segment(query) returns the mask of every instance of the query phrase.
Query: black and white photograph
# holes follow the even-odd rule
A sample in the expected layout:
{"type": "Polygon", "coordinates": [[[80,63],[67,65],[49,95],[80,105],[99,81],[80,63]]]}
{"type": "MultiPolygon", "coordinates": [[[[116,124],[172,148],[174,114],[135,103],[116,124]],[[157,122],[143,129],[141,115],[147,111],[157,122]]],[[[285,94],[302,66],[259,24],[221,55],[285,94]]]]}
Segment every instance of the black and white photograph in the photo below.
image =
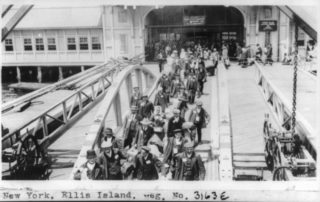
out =
{"type": "Polygon", "coordinates": [[[320,201],[320,187],[317,154],[319,147],[320,123],[320,88],[318,38],[320,2],[316,0],[293,1],[213,0],[160,0],[156,1],[138,0],[134,1],[116,0],[55,0],[3,0],[1,4],[1,35],[2,39],[1,56],[1,163],[0,200],[137,200],[194,201],[320,201]]]}

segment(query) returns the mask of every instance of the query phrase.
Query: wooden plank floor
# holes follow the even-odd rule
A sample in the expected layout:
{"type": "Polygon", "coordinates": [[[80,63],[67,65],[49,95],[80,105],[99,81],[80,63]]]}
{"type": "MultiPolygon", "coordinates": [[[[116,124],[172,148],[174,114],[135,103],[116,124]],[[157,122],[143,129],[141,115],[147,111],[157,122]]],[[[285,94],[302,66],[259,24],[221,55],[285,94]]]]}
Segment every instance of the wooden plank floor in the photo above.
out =
{"type": "MultiPolygon", "coordinates": [[[[306,72],[298,71],[297,96],[297,111],[301,113],[301,114],[313,128],[315,131],[317,126],[317,112],[316,114],[317,100],[316,90],[317,88],[316,77],[310,75],[306,72]]],[[[274,63],[273,66],[265,65],[267,66],[262,66],[263,69],[267,75],[266,75],[269,79],[280,91],[288,100],[291,104],[292,102],[293,76],[293,66],[283,65],[279,63],[274,63]]]]}
{"type": "MultiPolygon", "coordinates": [[[[269,114],[269,109],[259,89],[254,77],[254,67],[242,68],[234,64],[227,70],[228,78],[229,98],[230,106],[232,127],[233,141],[233,153],[263,153],[265,144],[263,138],[263,130],[264,114],[268,112],[269,114]]],[[[271,122],[273,126],[277,126],[276,125],[271,116],[271,122]]]]}

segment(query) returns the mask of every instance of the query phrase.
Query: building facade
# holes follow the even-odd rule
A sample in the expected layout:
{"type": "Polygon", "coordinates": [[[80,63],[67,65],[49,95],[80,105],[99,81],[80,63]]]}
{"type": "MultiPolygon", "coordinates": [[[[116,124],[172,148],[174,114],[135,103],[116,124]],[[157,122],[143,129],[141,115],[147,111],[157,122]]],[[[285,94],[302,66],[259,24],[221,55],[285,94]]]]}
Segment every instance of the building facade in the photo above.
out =
{"type": "MultiPolygon", "coordinates": [[[[182,38],[191,38],[196,39],[205,37],[214,42],[228,40],[233,40],[244,45],[255,45],[259,43],[262,47],[270,43],[273,48],[273,57],[275,61],[281,60],[284,53],[291,52],[295,41],[295,22],[276,6],[213,6],[111,6],[63,8],[33,8],[18,25],[2,44],[2,52],[3,80],[34,81],[53,81],[64,78],[72,74],[107,61],[111,57],[130,57],[147,52],[149,46],[161,40],[178,40],[182,38]],[[39,70],[43,76],[50,75],[51,78],[39,79],[39,70]]],[[[306,43],[310,38],[303,30],[298,29],[299,48],[302,50],[306,48],[306,43]]]]}

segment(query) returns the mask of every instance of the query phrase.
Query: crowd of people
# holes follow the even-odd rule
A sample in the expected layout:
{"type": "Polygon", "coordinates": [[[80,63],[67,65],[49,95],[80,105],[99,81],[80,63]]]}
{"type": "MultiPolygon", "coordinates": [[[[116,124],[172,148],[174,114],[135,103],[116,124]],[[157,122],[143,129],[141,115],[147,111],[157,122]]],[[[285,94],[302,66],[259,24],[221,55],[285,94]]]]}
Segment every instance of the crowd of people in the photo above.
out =
{"type": "Polygon", "coordinates": [[[197,48],[194,52],[189,49],[185,50],[181,49],[178,56],[178,50],[172,50],[165,65],[160,66],[161,77],[159,80],[158,87],[152,102],[147,95],[143,95],[138,86],[134,86],[130,101],[130,113],[125,116],[123,126],[123,130],[119,135],[115,135],[111,128],[106,127],[101,134],[101,138],[98,144],[100,153],[97,155],[95,150],[87,150],[87,162],[81,166],[74,175],[74,179],[109,180],[155,180],[159,179],[193,181],[196,180],[204,180],[206,173],[203,160],[195,151],[195,146],[203,144],[202,137],[202,130],[210,122],[210,117],[199,98],[203,95],[204,84],[207,80],[207,72],[205,68],[203,59],[199,56],[201,48],[197,48]]]}

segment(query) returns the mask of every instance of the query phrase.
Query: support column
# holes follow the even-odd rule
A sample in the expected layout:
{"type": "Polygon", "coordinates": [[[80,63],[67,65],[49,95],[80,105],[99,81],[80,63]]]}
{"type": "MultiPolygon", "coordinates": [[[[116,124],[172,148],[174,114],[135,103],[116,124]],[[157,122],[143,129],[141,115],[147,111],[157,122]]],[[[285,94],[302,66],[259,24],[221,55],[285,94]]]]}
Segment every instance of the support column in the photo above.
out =
{"type": "Polygon", "coordinates": [[[63,73],[62,68],[63,67],[59,66],[59,81],[63,80],[63,73]]]}
{"type": "MultiPolygon", "coordinates": [[[[131,88],[133,88],[132,83],[132,76],[130,73],[126,79],[126,85],[128,97],[128,100],[130,100],[130,97],[131,99],[133,89],[131,88]]],[[[130,106],[130,103],[129,104],[130,106]]]]}
{"type": "Polygon", "coordinates": [[[42,73],[41,68],[39,65],[37,68],[37,77],[38,83],[42,83],[42,73]]]}
{"type": "Polygon", "coordinates": [[[117,126],[122,126],[122,120],[121,105],[120,95],[119,92],[115,95],[117,96],[114,98],[113,104],[115,112],[117,126]]]}
{"type": "Polygon", "coordinates": [[[85,67],[83,66],[81,66],[81,72],[85,71],[85,67]]]}
{"type": "Polygon", "coordinates": [[[142,87],[143,89],[142,83],[142,79],[141,70],[140,69],[136,69],[135,71],[135,75],[138,87],[139,87],[141,93],[144,93],[142,87]]]}
{"type": "Polygon", "coordinates": [[[21,72],[20,67],[17,66],[16,68],[17,74],[17,80],[19,84],[21,81],[21,72]]]}

